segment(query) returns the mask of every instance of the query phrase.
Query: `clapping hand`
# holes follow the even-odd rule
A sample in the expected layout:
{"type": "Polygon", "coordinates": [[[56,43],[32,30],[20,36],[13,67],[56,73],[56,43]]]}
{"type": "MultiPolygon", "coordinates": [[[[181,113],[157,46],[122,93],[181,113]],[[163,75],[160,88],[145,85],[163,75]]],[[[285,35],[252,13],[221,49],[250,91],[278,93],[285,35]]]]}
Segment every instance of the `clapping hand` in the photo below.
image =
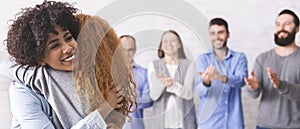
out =
{"type": "Polygon", "coordinates": [[[156,76],[161,82],[162,83],[166,86],[169,87],[173,85],[173,79],[171,77],[164,74],[156,74],[156,76]]]}
{"type": "Polygon", "coordinates": [[[251,71],[250,75],[247,79],[245,76],[244,80],[245,82],[249,87],[250,89],[257,90],[259,87],[258,81],[254,73],[254,71],[251,71]]]}
{"type": "Polygon", "coordinates": [[[204,73],[202,72],[197,73],[202,76],[201,77],[203,78],[203,83],[208,86],[210,85],[212,80],[218,80],[222,81],[222,75],[218,72],[216,68],[212,66],[209,66],[204,73]]]}
{"type": "Polygon", "coordinates": [[[271,83],[272,83],[274,88],[277,89],[279,88],[281,80],[280,79],[276,73],[275,72],[274,73],[272,69],[268,67],[266,70],[267,70],[268,76],[271,81],[271,83]]]}

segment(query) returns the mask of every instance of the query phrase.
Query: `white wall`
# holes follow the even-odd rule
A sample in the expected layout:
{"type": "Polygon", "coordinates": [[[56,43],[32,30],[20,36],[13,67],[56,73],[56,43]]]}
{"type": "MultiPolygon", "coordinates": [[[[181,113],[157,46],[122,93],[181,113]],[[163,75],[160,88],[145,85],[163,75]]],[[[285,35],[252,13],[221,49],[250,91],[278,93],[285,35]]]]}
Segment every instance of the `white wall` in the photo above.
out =
{"type": "MultiPolygon", "coordinates": [[[[224,1],[216,0],[188,0],[184,1],[180,0],[167,1],[125,0],[88,0],[63,0],[72,3],[76,2],[75,6],[81,9],[83,13],[99,15],[106,19],[115,29],[118,34],[133,34],[137,39],[139,53],[136,60],[146,67],[149,61],[156,57],[152,55],[157,51],[153,48],[158,47],[160,37],[162,32],[169,29],[175,29],[181,36],[185,45],[187,53],[194,58],[201,53],[207,51],[210,45],[207,35],[207,23],[211,18],[218,17],[224,18],[228,21],[231,34],[228,44],[231,49],[244,52],[248,59],[248,66],[250,71],[253,66],[253,61],[258,54],[272,48],[274,45],[273,41],[274,23],[277,15],[283,8],[289,8],[293,10],[300,16],[300,2],[297,0],[245,0],[228,0],[224,1]]],[[[43,0],[6,0],[1,1],[0,34],[0,61],[8,56],[2,43],[6,36],[8,28],[8,20],[13,20],[15,14],[19,12],[24,7],[32,6],[38,3],[42,3],[43,0]]],[[[9,104],[7,88],[9,83],[6,79],[2,78],[0,80],[1,85],[0,90],[0,114],[2,114],[0,120],[2,124],[1,128],[9,128],[11,115],[9,111],[9,104]]],[[[251,99],[243,94],[244,107],[246,124],[247,128],[254,128],[257,104],[257,101],[251,99]]],[[[296,38],[299,39],[299,33],[296,38]]]]}

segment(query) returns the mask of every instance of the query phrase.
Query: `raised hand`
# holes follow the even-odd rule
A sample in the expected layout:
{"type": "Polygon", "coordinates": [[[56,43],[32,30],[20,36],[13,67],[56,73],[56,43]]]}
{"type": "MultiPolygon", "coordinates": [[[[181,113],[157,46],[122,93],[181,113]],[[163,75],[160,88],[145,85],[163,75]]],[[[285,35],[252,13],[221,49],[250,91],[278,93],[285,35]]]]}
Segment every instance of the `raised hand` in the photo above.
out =
{"type": "Polygon", "coordinates": [[[257,90],[259,87],[258,81],[256,76],[255,75],[253,70],[252,70],[249,77],[247,79],[245,76],[244,80],[245,82],[249,87],[250,89],[257,90]]]}
{"type": "Polygon", "coordinates": [[[271,81],[271,83],[272,83],[274,88],[278,89],[280,85],[281,80],[280,79],[276,73],[274,72],[273,71],[271,68],[267,67],[267,70],[266,68],[268,75],[268,76],[271,81]]]}
{"type": "Polygon", "coordinates": [[[209,66],[204,73],[199,72],[198,74],[201,75],[202,79],[203,77],[203,83],[208,86],[210,85],[212,80],[218,80],[222,81],[222,76],[217,70],[217,69],[212,66],[209,66]]]}
{"type": "Polygon", "coordinates": [[[212,80],[217,80],[222,81],[222,76],[218,70],[212,66],[212,71],[213,71],[212,75],[213,73],[212,80]]]}

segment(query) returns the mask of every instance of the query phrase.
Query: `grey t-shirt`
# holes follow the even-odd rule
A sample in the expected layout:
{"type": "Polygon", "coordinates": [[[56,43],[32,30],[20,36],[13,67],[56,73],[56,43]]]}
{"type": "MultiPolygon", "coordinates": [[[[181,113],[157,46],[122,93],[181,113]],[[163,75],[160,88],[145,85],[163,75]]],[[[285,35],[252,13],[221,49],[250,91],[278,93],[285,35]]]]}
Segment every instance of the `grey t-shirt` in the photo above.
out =
{"type": "Polygon", "coordinates": [[[258,80],[260,86],[258,90],[253,90],[248,87],[248,91],[251,97],[256,98],[262,93],[260,104],[258,108],[259,114],[257,120],[258,125],[262,127],[273,128],[300,128],[300,50],[298,47],[293,53],[287,56],[283,57],[280,56],[275,53],[274,49],[268,51],[259,55],[256,59],[254,67],[254,73],[258,80]],[[270,68],[280,77],[281,81],[279,89],[275,89],[272,84],[270,80],[266,70],[268,66],[270,68]]]}

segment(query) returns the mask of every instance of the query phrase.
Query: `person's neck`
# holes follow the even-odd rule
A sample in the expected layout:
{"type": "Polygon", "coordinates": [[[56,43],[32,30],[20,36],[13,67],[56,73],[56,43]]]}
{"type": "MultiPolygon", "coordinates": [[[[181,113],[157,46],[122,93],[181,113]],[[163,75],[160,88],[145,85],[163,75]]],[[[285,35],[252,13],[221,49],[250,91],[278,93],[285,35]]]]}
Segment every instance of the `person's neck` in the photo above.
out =
{"type": "Polygon", "coordinates": [[[214,52],[217,57],[220,61],[223,61],[226,57],[227,49],[226,45],[224,48],[220,49],[215,49],[214,47],[214,52]]]}
{"type": "Polygon", "coordinates": [[[295,45],[295,41],[293,41],[293,43],[287,46],[278,46],[274,48],[276,54],[280,56],[287,56],[291,54],[298,48],[296,44],[295,45]]]}
{"type": "Polygon", "coordinates": [[[178,55],[168,56],[170,55],[165,55],[164,60],[166,64],[172,64],[173,65],[178,64],[178,55]]]}

